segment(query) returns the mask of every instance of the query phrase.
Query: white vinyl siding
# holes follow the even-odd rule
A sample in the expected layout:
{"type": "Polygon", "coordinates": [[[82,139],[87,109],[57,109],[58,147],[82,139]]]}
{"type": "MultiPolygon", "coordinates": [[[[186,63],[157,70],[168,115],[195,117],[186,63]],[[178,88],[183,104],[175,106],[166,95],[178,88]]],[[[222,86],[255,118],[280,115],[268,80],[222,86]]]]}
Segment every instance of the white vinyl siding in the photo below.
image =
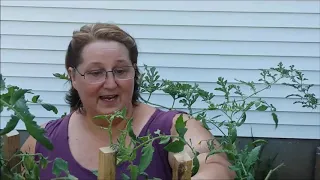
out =
{"type": "MultiPolygon", "coordinates": [[[[64,56],[73,31],[86,23],[105,22],[116,23],[135,37],[139,48],[139,64],[141,68],[143,64],[156,67],[162,78],[177,81],[197,83],[206,90],[212,91],[216,86],[216,81],[220,75],[230,82],[235,82],[235,78],[242,80],[257,82],[257,88],[263,87],[259,83],[260,73],[259,69],[274,67],[281,61],[287,67],[293,64],[296,68],[301,69],[308,79],[307,83],[316,84],[311,90],[319,99],[320,93],[320,1],[161,1],[76,1],[48,1],[1,1],[1,73],[7,78],[7,83],[33,89],[35,94],[39,94],[42,99],[57,106],[60,114],[56,116],[37,105],[30,105],[31,110],[37,118],[39,124],[58,117],[69,110],[64,100],[65,94],[69,86],[64,81],[53,77],[53,73],[64,73],[64,56]]],[[[254,136],[280,138],[320,139],[320,112],[319,108],[315,110],[304,108],[299,104],[293,104],[297,99],[286,99],[285,96],[294,92],[292,88],[277,84],[272,89],[262,92],[259,96],[276,106],[279,119],[279,127],[275,128],[270,112],[261,112],[249,111],[246,124],[239,131],[239,136],[251,136],[251,127],[254,136]]],[[[171,99],[158,91],[151,100],[167,106],[171,105],[171,99]]],[[[9,112],[2,112],[1,117],[1,128],[9,118],[9,112]]],[[[222,101],[224,97],[217,91],[216,102],[222,101]]],[[[200,102],[195,104],[194,108],[204,108],[205,104],[200,102]]],[[[17,129],[25,129],[23,125],[19,124],[17,129]]],[[[178,109],[183,107],[177,104],[178,109]]],[[[220,132],[213,131],[214,135],[220,132]]]]}

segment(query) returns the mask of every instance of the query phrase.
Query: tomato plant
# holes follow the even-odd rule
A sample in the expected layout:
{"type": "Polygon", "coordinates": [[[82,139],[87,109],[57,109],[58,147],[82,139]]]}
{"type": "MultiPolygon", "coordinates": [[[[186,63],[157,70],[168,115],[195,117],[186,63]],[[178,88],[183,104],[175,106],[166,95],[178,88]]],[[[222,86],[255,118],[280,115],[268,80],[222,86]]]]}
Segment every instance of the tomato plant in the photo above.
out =
{"type": "MultiPolygon", "coordinates": [[[[243,148],[239,148],[236,142],[238,138],[238,129],[246,122],[248,111],[262,111],[269,112],[270,116],[274,123],[277,129],[279,121],[277,113],[276,105],[270,104],[257,96],[261,92],[271,88],[274,84],[278,84],[283,80],[287,81],[282,85],[292,87],[297,93],[289,94],[286,98],[294,97],[298,99],[294,104],[301,104],[302,107],[314,109],[319,105],[319,99],[317,99],[315,94],[310,92],[310,88],[314,85],[305,85],[306,78],[303,73],[292,66],[285,68],[281,62],[274,68],[262,69],[258,81],[264,86],[258,89],[253,81],[236,80],[238,83],[231,83],[222,77],[217,78],[216,86],[212,92],[206,91],[197,84],[184,83],[161,79],[158,71],[153,67],[144,66],[144,71],[140,78],[140,92],[148,95],[146,99],[141,96],[140,100],[145,103],[165,109],[170,110],[178,109],[175,104],[180,104],[186,109],[190,118],[192,117],[201,122],[204,127],[209,130],[215,128],[221,132],[222,136],[216,138],[221,145],[221,149],[215,149],[213,145],[213,139],[206,141],[210,151],[207,157],[211,156],[218,153],[226,153],[232,165],[229,168],[236,172],[236,179],[255,179],[255,172],[260,155],[262,146],[268,142],[262,139],[258,139],[248,144],[243,148]],[[170,107],[165,106],[151,101],[151,96],[160,91],[172,98],[172,103],[170,107]],[[198,102],[206,103],[206,107],[198,110],[193,106],[198,102]],[[219,96],[216,94],[222,94],[224,98],[223,102],[214,101],[219,96]],[[242,89],[249,86],[250,93],[244,93],[242,89]],[[215,116],[211,117],[207,114],[211,112],[216,112],[215,116]]],[[[110,122],[117,117],[121,117],[128,122],[126,128],[118,138],[117,142],[110,145],[117,153],[117,163],[126,162],[130,162],[129,168],[130,172],[130,176],[123,174],[123,179],[136,179],[140,174],[151,179],[145,171],[152,159],[154,148],[151,144],[158,139],[160,144],[168,144],[164,147],[167,151],[177,153],[183,151],[185,145],[189,146],[192,150],[192,143],[200,143],[198,142],[190,142],[183,137],[187,131],[186,124],[188,120],[180,116],[177,121],[175,128],[178,133],[178,136],[165,135],[159,130],[147,136],[141,137],[137,137],[133,132],[131,125],[132,119],[126,119],[126,109],[122,109],[110,115],[100,115],[96,117],[110,122]],[[142,157],[139,165],[135,165],[131,162],[136,158],[136,153],[139,148],[142,148],[142,157]],[[125,137],[130,135],[131,141],[129,145],[125,145],[125,137]]],[[[32,136],[40,143],[50,150],[54,148],[45,135],[45,130],[41,129],[35,120],[35,116],[29,111],[28,104],[33,103],[41,105],[44,109],[57,114],[58,110],[55,106],[43,102],[38,95],[34,95],[30,100],[26,99],[26,93],[33,94],[32,90],[22,88],[15,86],[5,85],[5,79],[1,76],[1,92],[0,111],[6,110],[11,112],[11,118],[0,134],[2,136],[14,130],[20,120],[24,123],[29,134],[32,136]]],[[[68,163],[62,159],[58,158],[54,161],[50,162],[40,154],[29,154],[18,152],[14,156],[20,157],[21,161],[13,167],[6,166],[11,159],[4,159],[3,153],[0,154],[1,177],[7,179],[38,179],[41,168],[45,168],[48,163],[54,163],[52,171],[58,179],[63,171],[68,175],[64,179],[75,179],[68,171],[68,163]],[[23,172],[18,169],[19,165],[23,167],[23,172]],[[36,155],[39,160],[35,160],[36,155]]],[[[193,161],[193,174],[197,173],[199,166],[199,162],[197,158],[198,152],[193,149],[194,156],[193,161]]],[[[270,169],[265,179],[268,179],[272,173],[279,169],[284,164],[281,164],[274,169],[270,169]]],[[[54,76],[64,80],[68,79],[66,74],[55,73],[54,76]]],[[[111,127],[105,129],[110,132],[108,137],[112,139],[111,127]]]]}

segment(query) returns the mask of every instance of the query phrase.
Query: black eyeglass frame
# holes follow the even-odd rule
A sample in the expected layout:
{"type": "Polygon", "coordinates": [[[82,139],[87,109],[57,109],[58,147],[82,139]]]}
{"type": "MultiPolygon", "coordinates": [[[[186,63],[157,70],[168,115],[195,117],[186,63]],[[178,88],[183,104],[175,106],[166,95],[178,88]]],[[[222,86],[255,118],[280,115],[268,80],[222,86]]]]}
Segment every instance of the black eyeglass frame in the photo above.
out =
{"type": "MultiPolygon", "coordinates": [[[[131,78],[127,79],[119,79],[115,77],[115,72],[114,72],[116,68],[109,71],[105,70],[102,70],[106,72],[106,77],[104,78],[107,78],[108,73],[111,72],[114,78],[120,80],[127,80],[132,79],[136,76],[135,75],[131,78]]],[[[80,75],[84,77],[85,80],[85,77],[86,73],[91,72],[89,71],[88,71],[82,74],[83,73],[79,72],[79,70],[75,67],[72,68],[75,69],[79,74],[80,75]]],[[[131,67],[135,70],[134,71],[136,70],[135,66],[121,66],[124,67],[131,67]]]]}

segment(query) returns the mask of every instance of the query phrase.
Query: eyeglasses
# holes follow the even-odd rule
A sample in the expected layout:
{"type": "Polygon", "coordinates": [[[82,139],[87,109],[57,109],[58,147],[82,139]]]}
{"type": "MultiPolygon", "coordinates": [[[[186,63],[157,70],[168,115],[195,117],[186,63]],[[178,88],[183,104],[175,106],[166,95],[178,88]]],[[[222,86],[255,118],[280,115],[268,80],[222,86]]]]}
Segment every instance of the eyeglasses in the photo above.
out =
{"type": "Polygon", "coordinates": [[[96,83],[100,83],[104,81],[107,78],[108,72],[110,72],[112,73],[114,78],[118,80],[128,80],[134,78],[135,74],[135,68],[132,66],[125,66],[123,67],[119,67],[112,69],[114,70],[108,71],[107,71],[103,69],[88,71],[83,74],[79,72],[77,68],[74,67],[74,68],[80,75],[84,77],[85,80],[92,84],[96,83]]]}

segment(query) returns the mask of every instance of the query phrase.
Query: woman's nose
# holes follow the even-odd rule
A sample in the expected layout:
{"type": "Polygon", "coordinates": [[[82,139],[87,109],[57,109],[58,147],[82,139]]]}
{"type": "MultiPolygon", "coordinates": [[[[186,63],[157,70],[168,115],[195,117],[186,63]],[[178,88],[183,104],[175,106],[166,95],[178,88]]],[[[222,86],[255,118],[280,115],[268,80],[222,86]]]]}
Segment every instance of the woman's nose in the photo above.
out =
{"type": "Polygon", "coordinates": [[[109,88],[109,89],[117,87],[117,84],[114,76],[112,72],[107,72],[105,79],[104,86],[105,88],[109,88]]]}

